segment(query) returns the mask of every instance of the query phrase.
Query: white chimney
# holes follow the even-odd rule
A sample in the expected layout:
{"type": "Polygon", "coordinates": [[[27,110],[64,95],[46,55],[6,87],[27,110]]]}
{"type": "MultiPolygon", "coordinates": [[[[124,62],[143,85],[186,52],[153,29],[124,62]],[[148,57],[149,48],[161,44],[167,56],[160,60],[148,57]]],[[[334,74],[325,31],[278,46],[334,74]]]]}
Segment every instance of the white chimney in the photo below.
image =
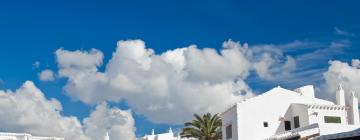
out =
{"type": "Polygon", "coordinates": [[[104,140],[110,140],[108,132],[106,132],[106,134],[104,138],[104,140]]]}
{"type": "Polygon", "coordinates": [[[341,83],[340,85],[339,83],[338,88],[336,92],[336,103],[337,105],[341,105],[345,106],[345,94],[341,83]]]}
{"type": "Polygon", "coordinates": [[[351,112],[352,110],[351,114],[352,120],[354,125],[360,125],[359,111],[358,106],[358,98],[357,98],[355,93],[354,90],[351,94],[351,112]]]}

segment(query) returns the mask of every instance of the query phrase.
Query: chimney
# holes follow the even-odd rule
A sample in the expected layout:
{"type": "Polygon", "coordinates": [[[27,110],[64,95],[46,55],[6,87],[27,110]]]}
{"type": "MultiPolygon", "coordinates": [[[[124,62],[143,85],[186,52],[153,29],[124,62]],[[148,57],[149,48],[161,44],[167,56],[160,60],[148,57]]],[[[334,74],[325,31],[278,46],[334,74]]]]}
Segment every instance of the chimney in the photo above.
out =
{"type": "Polygon", "coordinates": [[[356,95],[354,91],[352,91],[351,96],[351,113],[352,121],[354,122],[351,122],[355,125],[360,125],[359,111],[358,106],[358,97],[357,99],[356,95]]]}
{"type": "Polygon", "coordinates": [[[108,132],[106,132],[106,134],[104,138],[104,140],[110,140],[108,132]]]}
{"type": "Polygon", "coordinates": [[[345,94],[341,83],[340,85],[339,83],[338,88],[336,92],[336,104],[339,105],[345,106],[345,94]]]}

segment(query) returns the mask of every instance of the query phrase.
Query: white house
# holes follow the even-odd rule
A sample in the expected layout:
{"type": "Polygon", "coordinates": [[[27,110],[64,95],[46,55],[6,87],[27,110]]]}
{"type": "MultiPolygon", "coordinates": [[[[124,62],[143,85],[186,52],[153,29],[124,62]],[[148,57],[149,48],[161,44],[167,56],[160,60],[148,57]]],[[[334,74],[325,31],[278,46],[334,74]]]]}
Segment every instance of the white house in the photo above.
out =
{"type": "Polygon", "coordinates": [[[358,99],[353,91],[350,100],[346,105],[345,98],[345,93],[341,85],[339,85],[336,95],[336,103],[316,98],[314,92],[314,88],[312,85],[308,85],[294,90],[294,91],[278,87],[272,89],[256,97],[239,102],[221,114],[222,122],[222,126],[223,140],[252,140],[267,139],[271,140],[292,139],[320,139],[340,136],[337,134],[350,134],[354,135],[358,133],[360,126],[358,104],[358,99]]]}
{"type": "Polygon", "coordinates": [[[0,132],[0,140],[65,140],[64,138],[54,137],[48,137],[32,136],[31,134],[25,133],[10,133],[0,132]]]}
{"type": "Polygon", "coordinates": [[[154,128],[152,131],[151,135],[145,135],[144,137],[140,138],[137,139],[140,140],[196,140],[198,139],[190,138],[181,138],[179,135],[175,137],[173,132],[171,128],[170,128],[168,132],[169,133],[155,134],[154,128]]]}

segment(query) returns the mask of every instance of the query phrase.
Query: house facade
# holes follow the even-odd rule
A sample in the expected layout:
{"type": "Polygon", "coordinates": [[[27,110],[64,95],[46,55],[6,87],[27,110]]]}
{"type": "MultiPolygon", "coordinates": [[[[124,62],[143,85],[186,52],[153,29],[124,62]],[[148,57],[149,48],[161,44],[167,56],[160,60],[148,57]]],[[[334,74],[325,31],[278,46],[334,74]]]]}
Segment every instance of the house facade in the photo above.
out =
{"type": "Polygon", "coordinates": [[[239,102],[221,114],[222,124],[223,140],[236,140],[245,139],[247,140],[272,139],[276,140],[281,139],[319,139],[323,136],[328,136],[334,134],[354,131],[360,127],[358,104],[358,100],[354,92],[351,95],[349,102],[347,104],[345,98],[345,93],[341,85],[339,85],[336,95],[336,103],[316,98],[313,85],[309,85],[294,90],[290,90],[279,87],[274,88],[256,97],[239,102]]]}

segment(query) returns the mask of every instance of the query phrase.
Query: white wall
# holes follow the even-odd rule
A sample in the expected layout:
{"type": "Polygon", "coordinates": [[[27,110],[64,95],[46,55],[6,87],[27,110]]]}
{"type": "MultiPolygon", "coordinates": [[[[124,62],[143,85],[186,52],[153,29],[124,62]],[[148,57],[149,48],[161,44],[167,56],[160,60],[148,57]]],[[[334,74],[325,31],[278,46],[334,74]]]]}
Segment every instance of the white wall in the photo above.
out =
{"type": "Polygon", "coordinates": [[[10,138],[10,137],[14,139],[4,139],[7,140],[28,140],[32,137],[31,136],[30,134],[22,133],[0,133],[0,140],[5,140],[1,138],[10,138]]]}
{"type": "Polygon", "coordinates": [[[306,86],[305,88],[301,88],[296,92],[278,87],[271,90],[258,96],[240,103],[224,112],[221,115],[223,122],[222,130],[223,132],[223,139],[226,140],[226,126],[232,123],[233,137],[231,140],[238,140],[242,139],[249,140],[255,140],[268,138],[274,135],[281,133],[285,131],[284,121],[286,120],[291,122],[291,128],[294,129],[294,116],[299,116],[300,126],[301,127],[307,126],[311,124],[318,123],[320,128],[320,135],[335,133],[336,132],[344,132],[356,129],[359,126],[349,125],[348,116],[349,115],[344,106],[339,106],[332,102],[315,98],[313,95],[314,90],[312,86],[306,86]],[[333,124],[325,123],[324,116],[337,116],[341,118],[341,124],[333,124]],[[264,121],[268,123],[268,127],[263,126],[264,121]],[[321,105],[321,107],[312,107],[312,105],[321,105]]]}
{"type": "Polygon", "coordinates": [[[222,138],[223,140],[227,140],[226,137],[226,126],[231,125],[232,125],[232,139],[228,139],[231,140],[238,140],[237,131],[238,131],[237,119],[238,121],[237,114],[237,105],[235,105],[233,106],[225,112],[220,115],[222,119],[222,131],[223,133],[222,138]]]}
{"type": "Polygon", "coordinates": [[[347,112],[344,110],[335,110],[321,109],[317,109],[309,108],[309,113],[311,114],[313,112],[317,112],[317,115],[312,115],[308,118],[310,118],[309,122],[310,124],[317,123],[320,125],[323,124],[325,124],[324,116],[336,116],[341,117],[341,124],[344,125],[348,125],[347,112]]]}
{"type": "Polygon", "coordinates": [[[12,136],[0,136],[0,140],[17,140],[16,137],[12,136]]]}
{"type": "Polygon", "coordinates": [[[44,137],[32,136],[31,134],[23,133],[2,133],[1,131],[0,136],[0,140],[64,140],[64,138],[50,137],[44,137]],[[10,137],[14,139],[5,139],[6,137],[8,138],[10,137]]]}
{"type": "Polygon", "coordinates": [[[180,136],[176,137],[174,137],[174,133],[170,132],[166,133],[158,134],[151,135],[147,135],[141,138],[137,138],[137,140],[197,140],[194,138],[180,138],[180,136]]]}
{"type": "Polygon", "coordinates": [[[158,134],[155,139],[156,140],[173,140],[174,138],[173,133],[165,133],[163,134],[158,134]]]}
{"type": "Polygon", "coordinates": [[[288,121],[289,119],[291,122],[291,128],[294,129],[295,129],[295,125],[294,118],[295,116],[299,116],[299,119],[300,127],[303,127],[309,125],[309,116],[308,107],[306,105],[300,104],[293,104],[291,105],[291,109],[292,113],[290,117],[289,115],[288,121]]]}
{"type": "MultiPolygon", "coordinates": [[[[237,122],[238,128],[238,137],[232,137],[239,139],[254,140],[267,138],[275,134],[280,133],[284,131],[284,126],[283,121],[285,121],[280,118],[289,117],[287,119],[291,120],[293,128],[293,118],[290,119],[289,115],[295,113],[302,117],[308,115],[305,109],[293,112],[290,105],[293,103],[300,103],[307,104],[318,103],[328,105],[334,105],[334,103],[314,98],[307,96],[303,96],[299,93],[277,87],[263,94],[253,98],[241,103],[237,103],[237,114],[235,115],[227,111],[222,117],[225,123],[231,122],[235,118],[239,121],[237,122]],[[263,127],[263,122],[268,122],[268,127],[263,127]]],[[[305,125],[309,121],[305,120],[299,125],[305,125]]],[[[226,131],[223,131],[224,136],[226,131]]],[[[231,112],[235,110],[231,110],[231,112]]],[[[300,117],[300,121],[302,120],[300,117]]],[[[223,130],[225,129],[223,126],[223,130]]],[[[223,125],[226,126],[226,124],[223,125]]]]}
{"type": "Polygon", "coordinates": [[[319,125],[320,131],[320,135],[325,135],[337,133],[347,132],[355,130],[359,128],[358,126],[349,125],[345,125],[331,124],[321,124],[319,125]]]}
{"type": "Polygon", "coordinates": [[[304,86],[294,90],[295,91],[303,95],[303,96],[307,96],[313,98],[315,98],[315,93],[313,85],[306,85],[308,86],[304,86]]]}

